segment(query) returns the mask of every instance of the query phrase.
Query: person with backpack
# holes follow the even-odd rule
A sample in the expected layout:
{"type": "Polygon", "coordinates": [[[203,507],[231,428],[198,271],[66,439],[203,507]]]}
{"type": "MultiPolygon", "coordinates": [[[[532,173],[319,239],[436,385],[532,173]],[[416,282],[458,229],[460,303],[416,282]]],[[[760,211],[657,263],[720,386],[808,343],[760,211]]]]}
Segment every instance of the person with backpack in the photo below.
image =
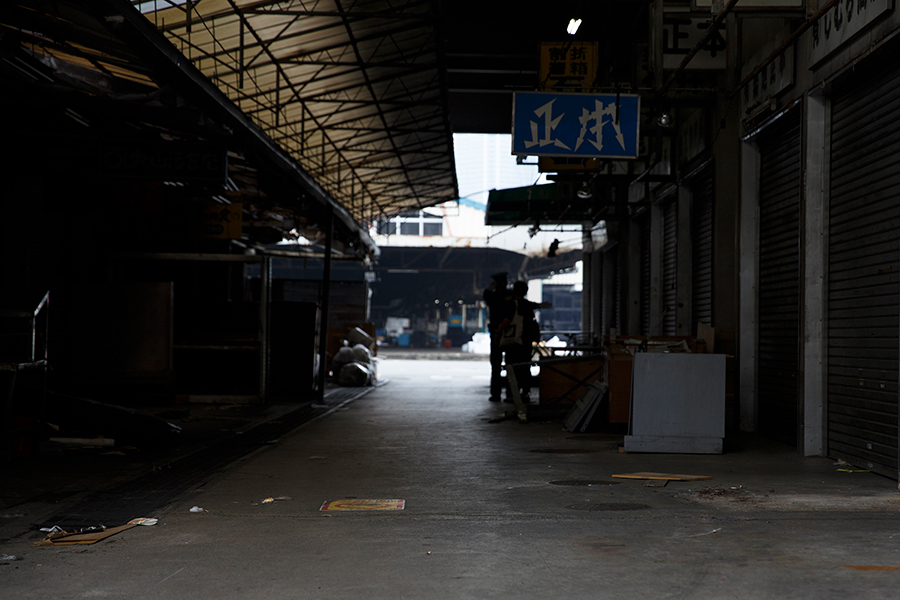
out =
{"type": "MultiPolygon", "coordinates": [[[[516,364],[515,373],[522,400],[528,403],[532,381],[530,366],[534,343],[540,342],[540,330],[533,311],[538,308],[551,308],[552,304],[548,302],[536,303],[525,298],[528,291],[527,281],[516,281],[512,287],[512,297],[506,302],[503,319],[498,327],[500,349],[504,352],[506,365],[516,364]]],[[[512,400],[507,396],[507,402],[512,400]]]]}

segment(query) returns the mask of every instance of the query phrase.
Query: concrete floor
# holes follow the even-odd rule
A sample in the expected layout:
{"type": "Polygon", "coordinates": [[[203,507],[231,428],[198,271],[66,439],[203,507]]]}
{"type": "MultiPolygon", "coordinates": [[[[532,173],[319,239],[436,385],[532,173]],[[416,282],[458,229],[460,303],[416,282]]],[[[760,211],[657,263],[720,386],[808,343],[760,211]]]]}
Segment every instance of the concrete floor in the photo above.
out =
{"type": "MultiPolygon", "coordinates": [[[[896,482],[870,473],[841,472],[833,460],[799,458],[791,448],[755,438],[746,438],[741,451],[718,456],[619,454],[615,434],[570,434],[557,422],[489,422],[511,406],[488,403],[487,361],[408,360],[382,359],[379,373],[390,382],[328,416],[307,425],[209,479],[158,514],[159,525],[135,528],[93,545],[58,548],[30,547],[39,534],[28,531],[0,545],[0,553],[20,558],[0,567],[0,598],[140,598],[290,599],[505,598],[693,598],[750,599],[897,598],[900,594],[900,502],[896,482]],[[612,474],[649,471],[710,475],[712,480],[646,488],[642,481],[615,480],[612,474]],[[404,511],[322,512],[323,501],[351,499],[405,499],[404,511]],[[563,480],[597,481],[589,487],[551,484],[563,480]],[[265,504],[266,497],[287,498],[265,504]]],[[[33,506],[16,507],[25,523],[33,506]]]]}

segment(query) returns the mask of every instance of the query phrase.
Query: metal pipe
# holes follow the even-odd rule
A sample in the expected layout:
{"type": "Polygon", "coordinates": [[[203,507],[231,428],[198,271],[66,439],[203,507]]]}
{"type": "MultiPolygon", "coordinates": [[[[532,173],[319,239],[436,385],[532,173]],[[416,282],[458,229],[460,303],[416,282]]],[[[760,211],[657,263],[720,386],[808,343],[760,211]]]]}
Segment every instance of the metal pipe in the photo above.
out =
{"type": "MultiPolygon", "coordinates": [[[[48,290],[33,312],[32,327],[31,354],[31,362],[35,362],[36,358],[37,320],[41,311],[45,306],[49,307],[49,300],[50,292],[48,290]]],[[[47,360],[47,331],[48,327],[45,327],[44,340],[44,360],[47,360]]]]}
{"type": "Polygon", "coordinates": [[[237,254],[218,254],[196,253],[135,253],[129,254],[116,255],[123,258],[155,260],[168,260],[226,262],[261,263],[264,257],[260,254],[249,255],[237,254]]]}

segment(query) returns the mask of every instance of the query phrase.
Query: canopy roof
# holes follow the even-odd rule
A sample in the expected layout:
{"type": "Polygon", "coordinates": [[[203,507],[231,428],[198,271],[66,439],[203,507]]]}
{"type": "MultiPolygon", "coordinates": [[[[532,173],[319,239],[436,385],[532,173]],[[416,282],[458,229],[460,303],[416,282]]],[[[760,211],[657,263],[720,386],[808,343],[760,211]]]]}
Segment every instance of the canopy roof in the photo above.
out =
{"type": "Polygon", "coordinates": [[[297,0],[290,2],[270,0],[133,0],[133,4],[205,75],[359,221],[367,221],[410,208],[428,206],[458,197],[450,126],[438,50],[438,18],[434,2],[427,0],[297,0]]]}
{"type": "MultiPolygon", "coordinates": [[[[188,198],[208,198],[220,203],[243,202],[244,241],[263,244],[298,232],[312,239],[323,236],[333,214],[335,236],[341,251],[360,256],[377,256],[378,250],[357,219],[231,101],[147,20],[126,0],[21,0],[0,5],[0,83],[6,92],[3,101],[7,114],[23,113],[24,108],[41,115],[39,119],[22,117],[17,124],[44,153],[60,152],[61,139],[77,149],[52,164],[82,169],[84,175],[96,169],[90,149],[125,143],[144,143],[168,156],[201,143],[208,152],[227,153],[227,172],[217,173],[219,182],[205,173],[203,180],[183,176],[201,174],[173,168],[163,180],[176,183],[188,198]]],[[[132,173],[136,180],[149,181],[147,173],[132,173]]],[[[170,216],[175,224],[182,216],[177,211],[170,216]]],[[[34,155],[34,161],[50,159],[34,155]]]]}

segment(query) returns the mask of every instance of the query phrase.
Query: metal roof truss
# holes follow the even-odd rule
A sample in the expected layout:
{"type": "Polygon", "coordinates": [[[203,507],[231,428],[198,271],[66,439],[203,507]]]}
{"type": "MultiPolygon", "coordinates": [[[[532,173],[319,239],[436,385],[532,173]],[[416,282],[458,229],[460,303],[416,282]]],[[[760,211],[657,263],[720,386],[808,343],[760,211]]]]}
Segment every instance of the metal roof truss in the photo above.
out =
{"type": "Polygon", "coordinates": [[[411,208],[421,208],[454,199],[458,196],[453,154],[452,135],[446,109],[446,88],[441,78],[436,5],[430,0],[197,0],[182,2],[132,0],[185,56],[265,132],[295,158],[305,170],[359,221],[369,221],[411,208]]]}

